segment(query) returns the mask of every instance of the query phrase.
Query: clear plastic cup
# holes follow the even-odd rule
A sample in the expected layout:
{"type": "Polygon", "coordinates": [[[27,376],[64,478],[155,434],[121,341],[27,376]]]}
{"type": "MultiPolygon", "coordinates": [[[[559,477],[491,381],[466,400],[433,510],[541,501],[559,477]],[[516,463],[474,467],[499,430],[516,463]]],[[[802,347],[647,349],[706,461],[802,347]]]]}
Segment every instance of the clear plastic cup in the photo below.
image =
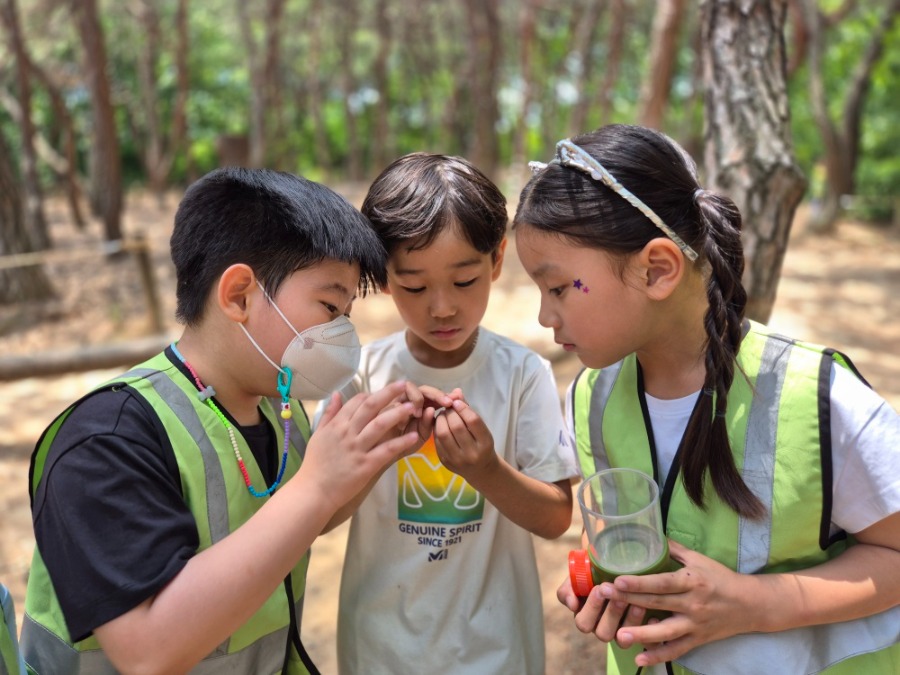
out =
{"type": "Polygon", "coordinates": [[[659,500],[659,488],[651,477],[637,469],[615,468],[598,472],[585,479],[576,492],[588,542],[588,551],[570,551],[569,566],[574,590],[578,596],[587,596],[592,587],[604,581],[611,581],[621,574],[642,575],[671,571],[672,565],[669,555],[667,539],[663,528],[659,500]]]}

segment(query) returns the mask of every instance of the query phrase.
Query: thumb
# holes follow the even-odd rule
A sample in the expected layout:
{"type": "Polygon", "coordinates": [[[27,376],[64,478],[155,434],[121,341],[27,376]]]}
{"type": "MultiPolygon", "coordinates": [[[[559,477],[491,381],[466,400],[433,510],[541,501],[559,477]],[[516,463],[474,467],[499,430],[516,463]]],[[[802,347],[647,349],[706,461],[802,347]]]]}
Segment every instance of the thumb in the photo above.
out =
{"type": "Polygon", "coordinates": [[[672,539],[668,539],[668,543],[670,556],[675,560],[683,565],[686,564],[688,558],[693,554],[692,550],[672,539]]]}

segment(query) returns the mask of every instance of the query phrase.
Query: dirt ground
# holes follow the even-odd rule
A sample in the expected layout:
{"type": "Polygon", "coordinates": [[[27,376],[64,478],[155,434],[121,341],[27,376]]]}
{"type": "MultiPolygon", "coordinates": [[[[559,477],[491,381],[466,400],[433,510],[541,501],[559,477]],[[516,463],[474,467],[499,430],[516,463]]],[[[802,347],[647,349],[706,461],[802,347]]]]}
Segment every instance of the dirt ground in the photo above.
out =
{"type": "MultiPolygon", "coordinates": [[[[770,324],[786,334],[845,350],[878,391],[900,410],[900,231],[845,221],[834,236],[809,236],[796,227],[786,257],[777,303],[770,324]]],[[[60,297],[46,305],[0,308],[0,358],[130,340],[146,335],[150,323],[136,268],[129,258],[105,263],[98,255],[47,266],[60,297]]],[[[27,491],[28,458],[40,431],[71,401],[92,386],[121,371],[114,369],[0,383],[0,580],[11,589],[21,626],[25,586],[33,545],[27,491]]],[[[555,599],[555,590],[566,571],[566,552],[577,544],[580,524],[576,513],[568,533],[556,541],[535,540],[544,597],[548,673],[602,673],[603,650],[600,644],[576,631],[570,615],[555,599]]],[[[484,323],[489,328],[511,336],[541,352],[553,362],[561,394],[580,366],[576,360],[555,348],[550,333],[536,323],[538,297],[510,249],[502,277],[495,285],[484,323]]],[[[303,623],[303,640],[323,673],[336,673],[335,645],[336,597],[347,526],[322,537],[314,544],[303,623]]],[[[129,195],[125,233],[145,232],[152,246],[155,274],[170,337],[178,336],[174,318],[174,274],[168,256],[168,238],[178,195],[169,195],[162,204],[142,194],[129,195]]],[[[357,303],[352,316],[364,342],[401,327],[388,297],[373,296],[357,303]]],[[[70,226],[64,207],[54,203],[48,211],[58,249],[79,249],[99,242],[99,228],[95,225],[82,234],[70,226]]],[[[359,186],[338,190],[357,203],[361,195],[359,186]]]]}

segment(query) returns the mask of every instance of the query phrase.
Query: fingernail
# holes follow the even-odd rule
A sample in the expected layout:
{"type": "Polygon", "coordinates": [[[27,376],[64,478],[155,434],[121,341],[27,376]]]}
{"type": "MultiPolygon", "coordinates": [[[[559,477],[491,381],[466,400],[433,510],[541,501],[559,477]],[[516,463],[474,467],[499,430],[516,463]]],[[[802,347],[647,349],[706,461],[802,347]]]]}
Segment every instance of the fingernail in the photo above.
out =
{"type": "Polygon", "coordinates": [[[601,586],[599,591],[602,597],[608,599],[613,596],[613,590],[607,586],[601,586]]]}
{"type": "Polygon", "coordinates": [[[452,407],[457,411],[463,410],[466,406],[462,401],[458,400],[454,400],[453,402],[452,400],[452,407]]]}

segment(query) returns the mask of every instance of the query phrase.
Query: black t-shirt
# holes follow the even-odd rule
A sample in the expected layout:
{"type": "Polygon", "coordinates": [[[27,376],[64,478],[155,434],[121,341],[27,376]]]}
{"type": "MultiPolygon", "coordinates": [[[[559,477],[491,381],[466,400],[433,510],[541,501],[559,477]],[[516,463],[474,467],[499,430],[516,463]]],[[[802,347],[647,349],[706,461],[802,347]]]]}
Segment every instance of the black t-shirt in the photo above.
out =
{"type": "MultiPolygon", "coordinates": [[[[158,592],[178,574],[200,545],[194,518],[182,495],[180,476],[172,446],[156,413],[144,399],[124,387],[99,391],[79,402],[57,433],[45,463],[42,479],[32,505],[36,542],[52,580],[73,641],[84,639],[97,627],[129,611],[158,592]]],[[[268,422],[241,427],[229,415],[229,420],[244,437],[269,485],[275,479],[279,461],[274,430],[268,422]]],[[[189,377],[186,368],[166,349],[167,357],[189,377]]]]}

